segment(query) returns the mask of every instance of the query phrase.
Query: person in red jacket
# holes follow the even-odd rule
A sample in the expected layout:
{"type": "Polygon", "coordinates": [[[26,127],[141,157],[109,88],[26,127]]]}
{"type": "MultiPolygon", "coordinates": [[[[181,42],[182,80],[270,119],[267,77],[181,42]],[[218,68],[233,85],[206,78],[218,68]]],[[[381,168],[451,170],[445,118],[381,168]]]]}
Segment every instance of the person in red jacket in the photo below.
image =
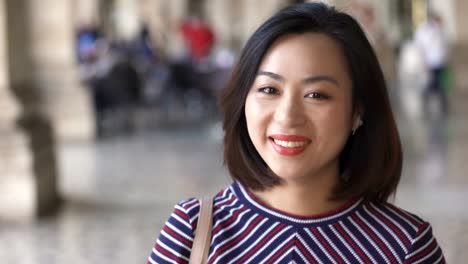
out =
{"type": "Polygon", "coordinates": [[[201,17],[192,16],[182,23],[180,31],[181,29],[182,36],[185,42],[190,53],[191,59],[195,62],[197,62],[204,58],[208,56],[213,45],[215,37],[213,32],[207,23],[200,18],[201,17]]]}

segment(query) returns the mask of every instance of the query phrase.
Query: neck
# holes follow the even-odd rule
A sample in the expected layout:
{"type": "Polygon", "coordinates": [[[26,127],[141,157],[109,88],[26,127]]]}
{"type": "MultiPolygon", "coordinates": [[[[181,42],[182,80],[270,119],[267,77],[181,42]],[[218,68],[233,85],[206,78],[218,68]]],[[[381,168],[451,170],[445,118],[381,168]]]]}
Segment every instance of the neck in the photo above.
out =
{"type": "Polygon", "coordinates": [[[338,175],[336,174],[332,177],[310,177],[306,180],[287,180],[282,184],[266,190],[254,192],[255,195],[263,202],[273,208],[292,214],[306,216],[317,215],[329,212],[340,207],[345,204],[348,200],[329,200],[334,187],[338,181],[338,175]]]}

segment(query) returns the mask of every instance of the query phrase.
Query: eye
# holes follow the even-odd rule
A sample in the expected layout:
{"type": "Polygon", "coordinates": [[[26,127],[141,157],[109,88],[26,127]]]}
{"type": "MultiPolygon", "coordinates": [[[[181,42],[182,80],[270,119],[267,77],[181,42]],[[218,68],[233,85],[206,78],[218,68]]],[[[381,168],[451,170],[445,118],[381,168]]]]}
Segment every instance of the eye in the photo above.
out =
{"type": "Polygon", "coordinates": [[[313,92],[311,93],[310,93],[305,96],[306,98],[310,98],[320,100],[324,100],[329,99],[329,96],[325,94],[318,92],[313,92]]]}
{"type": "Polygon", "coordinates": [[[257,90],[262,93],[267,94],[275,95],[279,93],[277,89],[273,87],[263,87],[257,90]]]}

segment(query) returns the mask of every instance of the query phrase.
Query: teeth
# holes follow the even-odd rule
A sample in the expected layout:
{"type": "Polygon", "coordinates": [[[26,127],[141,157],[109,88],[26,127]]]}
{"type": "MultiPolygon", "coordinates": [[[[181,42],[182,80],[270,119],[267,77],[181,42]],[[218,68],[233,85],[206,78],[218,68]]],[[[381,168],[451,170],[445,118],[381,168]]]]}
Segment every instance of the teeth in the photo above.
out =
{"type": "Polygon", "coordinates": [[[286,148],[293,148],[305,146],[307,143],[307,141],[285,141],[274,139],[273,139],[276,144],[286,148]]]}

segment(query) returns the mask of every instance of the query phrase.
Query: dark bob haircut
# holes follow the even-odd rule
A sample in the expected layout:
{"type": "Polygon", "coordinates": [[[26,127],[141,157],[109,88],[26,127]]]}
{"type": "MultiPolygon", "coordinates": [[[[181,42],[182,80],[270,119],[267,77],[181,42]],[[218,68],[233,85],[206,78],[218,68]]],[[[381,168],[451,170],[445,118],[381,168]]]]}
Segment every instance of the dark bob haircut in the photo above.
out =
{"type": "Polygon", "coordinates": [[[359,111],[364,124],[357,130],[355,135],[350,136],[339,157],[340,180],[329,199],[344,199],[363,197],[367,200],[383,202],[395,192],[400,178],[402,165],[402,155],[400,139],[388,98],[387,89],[383,74],[374,51],[358,23],[349,15],[321,3],[304,3],[287,7],[274,15],[258,28],[247,42],[233,71],[230,79],[221,95],[220,106],[223,115],[224,143],[224,161],[233,179],[253,190],[263,190],[281,184],[282,180],[270,170],[255,148],[248,134],[244,110],[247,95],[254,81],[260,64],[265,54],[275,40],[284,35],[311,32],[324,34],[335,40],[341,47],[347,61],[352,83],[352,99],[353,111],[359,111]]]}

